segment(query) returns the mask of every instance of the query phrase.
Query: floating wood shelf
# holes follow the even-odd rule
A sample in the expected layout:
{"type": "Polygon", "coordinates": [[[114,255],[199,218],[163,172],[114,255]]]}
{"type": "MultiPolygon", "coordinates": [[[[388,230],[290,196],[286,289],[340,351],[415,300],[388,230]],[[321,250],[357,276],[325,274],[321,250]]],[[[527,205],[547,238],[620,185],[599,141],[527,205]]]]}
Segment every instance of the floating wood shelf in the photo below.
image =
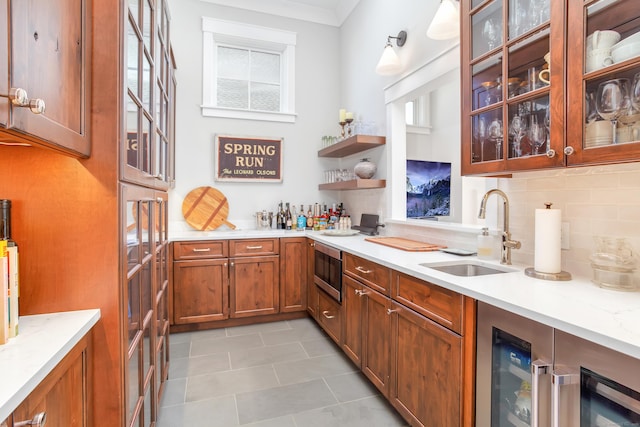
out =
{"type": "Polygon", "coordinates": [[[357,180],[340,181],[332,183],[320,184],[319,186],[319,190],[350,190],[365,189],[384,188],[386,185],[386,180],[372,179],[355,179],[357,180]]]}
{"type": "Polygon", "coordinates": [[[337,158],[346,156],[366,150],[384,145],[385,145],[387,139],[383,136],[359,135],[354,135],[330,146],[324,148],[318,151],[318,157],[328,157],[337,158]]]}

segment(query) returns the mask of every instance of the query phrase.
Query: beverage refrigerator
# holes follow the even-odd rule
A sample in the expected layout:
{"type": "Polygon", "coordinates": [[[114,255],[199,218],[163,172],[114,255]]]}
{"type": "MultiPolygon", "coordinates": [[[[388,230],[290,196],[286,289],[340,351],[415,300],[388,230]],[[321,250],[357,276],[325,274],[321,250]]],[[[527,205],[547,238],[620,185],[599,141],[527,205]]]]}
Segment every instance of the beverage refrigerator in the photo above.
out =
{"type": "Polygon", "coordinates": [[[615,427],[640,426],[640,360],[504,310],[479,302],[477,330],[476,427],[615,427]]]}

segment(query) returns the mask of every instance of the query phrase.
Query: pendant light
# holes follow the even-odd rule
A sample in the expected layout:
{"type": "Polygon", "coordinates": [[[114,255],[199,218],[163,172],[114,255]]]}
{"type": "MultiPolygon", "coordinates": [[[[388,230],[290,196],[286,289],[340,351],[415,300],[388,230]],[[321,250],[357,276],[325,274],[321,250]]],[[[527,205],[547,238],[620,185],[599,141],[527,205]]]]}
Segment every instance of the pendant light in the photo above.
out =
{"type": "Polygon", "coordinates": [[[460,23],[459,0],[441,0],[439,7],[426,33],[429,38],[437,40],[444,40],[453,38],[459,36],[460,28],[460,23]]]}

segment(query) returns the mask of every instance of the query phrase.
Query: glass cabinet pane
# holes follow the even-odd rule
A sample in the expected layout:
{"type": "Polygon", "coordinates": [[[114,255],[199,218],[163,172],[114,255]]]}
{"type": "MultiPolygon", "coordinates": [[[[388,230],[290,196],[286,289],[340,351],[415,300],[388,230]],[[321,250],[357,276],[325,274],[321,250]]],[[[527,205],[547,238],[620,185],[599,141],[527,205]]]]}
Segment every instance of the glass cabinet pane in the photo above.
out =
{"type": "Polygon", "coordinates": [[[510,98],[549,86],[550,71],[549,70],[550,53],[549,38],[549,28],[547,28],[517,42],[509,47],[508,53],[509,63],[507,96],[510,98]]]}
{"type": "Polygon", "coordinates": [[[509,0],[509,19],[508,23],[509,29],[509,38],[513,39],[527,32],[532,29],[548,22],[550,17],[549,10],[549,0],[509,0]]]}
{"type": "Polygon", "coordinates": [[[605,426],[611,426],[640,425],[640,393],[588,369],[581,367],[580,374],[581,379],[580,408],[581,420],[582,425],[605,426]]]}
{"type": "Polygon", "coordinates": [[[491,2],[477,13],[472,16],[472,32],[471,36],[472,52],[472,57],[476,58],[502,45],[503,41],[502,8],[502,4],[501,0],[496,0],[491,2]]]}
{"type": "Polygon", "coordinates": [[[518,103],[509,105],[509,118],[508,137],[509,141],[508,154],[509,158],[518,158],[527,156],[545,154],[549,149],[549,98],[546,94],[545,96],[529,101],[525,101],[518,103]]]}
{"type": "Polygon", "coordinates": [[[475,110],[498,103],[502,101],[502,60],[501,56],[497,55],[489,58],[477,64],[472,67],[473,106],[473,110],[475,110]]]}
{"type": "Polygon", "coordinates": [[[141,367],[140,365],[141,361],[141,344],[140,335],[138,335],[133,348],[129,353],[128,370],[127,374],[128,382],[128,407],[127,416],[128,426],[130,420],[137,417],[136,410],[138,406],[140,398],[142,394],[142,382],[140,377],[141,367]]]}
{"type": "Polygon", "coordinates": [[[503,158],[503,149],[504,131],[502,123],[502,109],[496,109],[473,116],[472,121],[473,144],[472,145],[472,163],[499,160],[503,158]]]}

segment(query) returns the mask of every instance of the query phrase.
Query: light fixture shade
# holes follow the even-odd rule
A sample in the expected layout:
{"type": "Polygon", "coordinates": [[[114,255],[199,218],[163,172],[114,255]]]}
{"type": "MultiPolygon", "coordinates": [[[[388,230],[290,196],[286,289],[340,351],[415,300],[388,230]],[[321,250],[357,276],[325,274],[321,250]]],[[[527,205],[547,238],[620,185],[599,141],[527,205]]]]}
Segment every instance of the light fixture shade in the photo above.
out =
{"type": "Polygon", "coordinates": [[[376,73],[382,75],[391,75],[399,73],[401,70],[401,66],[400,61],[398,57],[391,44],[387,43],[384,49],[381,57],[376,67],[376,73]]]}
{"type": "Polygon", "coordinates": [[[429,38],[437,40],[443,40],[453,38],[459,36],[459,26],[460,22],[459,11],[459,2],[456,0],[442,0],[436,13],[426,33],[429,38]]]}

